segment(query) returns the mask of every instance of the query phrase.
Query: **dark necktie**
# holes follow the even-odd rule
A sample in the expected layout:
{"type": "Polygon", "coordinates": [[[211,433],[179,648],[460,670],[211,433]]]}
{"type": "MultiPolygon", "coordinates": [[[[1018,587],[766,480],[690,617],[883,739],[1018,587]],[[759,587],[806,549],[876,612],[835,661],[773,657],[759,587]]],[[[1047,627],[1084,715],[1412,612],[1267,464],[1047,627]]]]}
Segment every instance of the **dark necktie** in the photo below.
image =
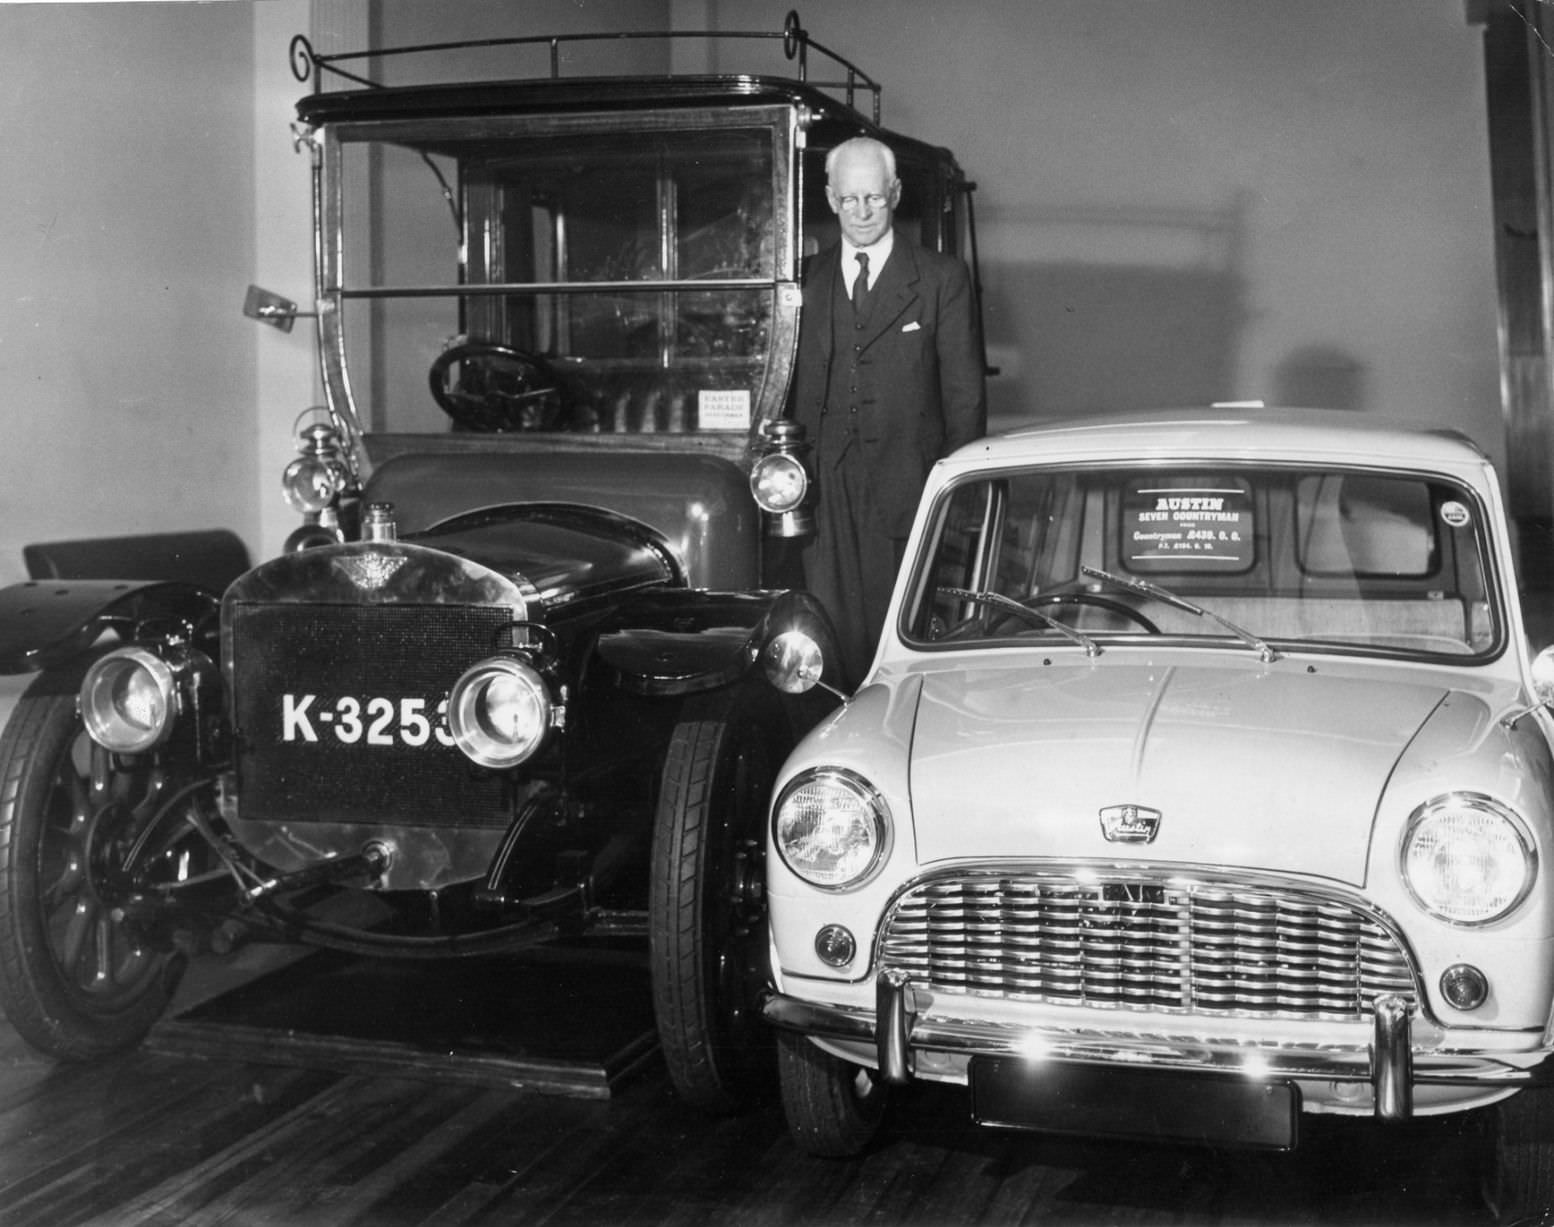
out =
{"type": "Polygon", "coordinates": [[[865,310],[868,286],[869,259],[867,253],[859,252],[856,257],[859,267],[858,272],[853,282],[851,297],[852,305],[855,315],[862,315],[865,310]]]}

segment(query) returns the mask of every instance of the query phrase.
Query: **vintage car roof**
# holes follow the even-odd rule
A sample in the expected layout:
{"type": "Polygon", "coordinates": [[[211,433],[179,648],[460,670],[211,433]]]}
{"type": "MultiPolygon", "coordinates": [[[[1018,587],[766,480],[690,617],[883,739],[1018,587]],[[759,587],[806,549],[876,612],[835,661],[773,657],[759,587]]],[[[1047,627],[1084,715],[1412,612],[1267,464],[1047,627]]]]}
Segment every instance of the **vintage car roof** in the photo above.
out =
{"type": "Polygon", "coordinates": [[[1287,459],[1337,463],[1365,463],[1402,468],[1463,470],[1480,469],[1489,462],[1485,453],[1467,436],[1453,429],[1433,428],[1354,412],[1299,409],[1191,409],[1057,419],[1024,427],[967,445],[954,456],[956,470],[993,464],[1090,460],[1103,462],[1194,458],[1287,459]]]}
{"type": "Polygon", "coordinates": [[[752,75],[683,75],[553,78],[445,83],[322,92],[303,97],[297,104],[298,119],[313,126],[345,122],[676,109],[782,106],[803,106],[811,113],[812,125],[877,136],[899,150],[915,150],[921,155],[949,159],[949,151],[878,126],[842,99],[820,87],[784,77],[752,75]]]}

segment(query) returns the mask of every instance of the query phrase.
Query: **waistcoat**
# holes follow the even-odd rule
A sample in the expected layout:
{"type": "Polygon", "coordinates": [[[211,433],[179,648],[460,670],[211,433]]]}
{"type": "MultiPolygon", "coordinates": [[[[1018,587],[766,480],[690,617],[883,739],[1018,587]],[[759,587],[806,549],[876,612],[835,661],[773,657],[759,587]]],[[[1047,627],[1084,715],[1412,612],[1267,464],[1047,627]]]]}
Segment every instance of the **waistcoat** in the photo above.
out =
{"type": "MultiPolygon", "coordinates": [[[[871,366],[864,362],[858,340],[859,329],[843,277],[834,278],[834,300],[832,306],[832,353],[822,417],[819,456],[835,464],[857,440],[861,407],[875,398],[871,366]]],[[[871,295],[865,316],[877,298],[878,280],[871,295]]]]}

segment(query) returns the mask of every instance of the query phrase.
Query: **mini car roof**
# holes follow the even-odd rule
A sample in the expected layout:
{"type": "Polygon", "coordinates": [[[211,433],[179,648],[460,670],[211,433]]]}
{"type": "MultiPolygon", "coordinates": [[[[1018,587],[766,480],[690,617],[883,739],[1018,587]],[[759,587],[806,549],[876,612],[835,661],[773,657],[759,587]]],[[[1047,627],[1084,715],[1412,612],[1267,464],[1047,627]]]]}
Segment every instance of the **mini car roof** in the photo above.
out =
{"type": "Polygon", "coordinates": [[[1293,408],[1245,409],[1210,408],[1083,416],[1040,422],[966,445],[955,456],[967,465],[1029,461],[1187,459],[1191,458],[1292,459],[1374,464],[1403,468],[1447,468],[1478,467],[1488,463],[1487,454],[1463,432],[1347,411],[1293,408]]]}

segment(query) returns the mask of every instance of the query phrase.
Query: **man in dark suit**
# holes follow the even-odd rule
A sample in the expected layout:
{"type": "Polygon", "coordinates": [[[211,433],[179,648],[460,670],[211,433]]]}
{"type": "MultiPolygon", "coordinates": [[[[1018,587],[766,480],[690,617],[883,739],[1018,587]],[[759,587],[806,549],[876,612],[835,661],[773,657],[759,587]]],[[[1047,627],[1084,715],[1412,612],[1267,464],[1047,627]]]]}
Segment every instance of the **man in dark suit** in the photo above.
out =
{"type": "Polygon", "coordinates": [[[844,675],[851,686],[860,682],[874,651],[925,477],[935,460],[986,431],[984,374],[970,275],[961,260],[916,246],[893,231],[892,220],[902,192],[893,152],[879,141],[859,137],[837,146],[827,157],[827,201],[840,222],[841,242],[805,261],[802,311],[791,411],[813,443],[818,495],[815,534],[802,551],[806,585],[830,610],[842,644],[844,675]]]}

